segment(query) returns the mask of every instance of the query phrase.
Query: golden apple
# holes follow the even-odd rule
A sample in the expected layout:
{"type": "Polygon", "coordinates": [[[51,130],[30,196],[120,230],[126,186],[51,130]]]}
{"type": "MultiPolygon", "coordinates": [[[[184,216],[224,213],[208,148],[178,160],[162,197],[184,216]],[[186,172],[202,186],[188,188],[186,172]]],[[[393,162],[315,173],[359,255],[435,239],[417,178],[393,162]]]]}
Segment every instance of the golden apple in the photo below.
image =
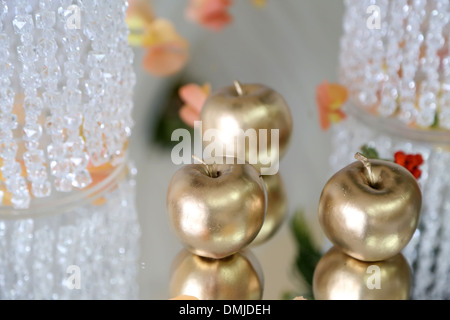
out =
{"type": "Polygon", "coordinates": [[[325,234],[332,243],[349,255],[357,259],[365,261],[377,261],[387,259],[397,254],[407,245],[416,229],[418,224],[422,200],[421,192],[417,182],[413,175],[403,167],[393,162],[382,160],[370,160],[364,158],[363,162],[359,161],[354,162],[333,175],[326,184],[321,194],[318,213],[321,226],[325,234]]]}
{"type": "Polygon", "coordinates": [[[248,164],[237,164],[235,160],[229,161],[225,159],[213,158],[207,160],[209,164],[190,164],[179,169],[173,176],[170,182],[167,194],[167,209],[171,223],[176,234],[184,245],[192,252],[200,256],[218,259],[231,255],[249,245],[259,232],[263,224],[267,208],[267,200],[264,182],[256,169],[248,164]],[[234,161],[233,165],[226,163],[234,161]]]}
{"type": "MultiPolygon", "coordinates": [[[[242,159],[244,155],[245,162],[255,165],[258,169],[265,168],[274,163],[278,163],[287,150],[291,137],[293,126],[292,116],[289,108],[283,97],[276,91],[264,85],[258,84],[240,84],[235,81],[235,85],[222,88],[213,93],[207,100],[202,109],[200,117],[202,124],[203,136],[209,130],[216,130],[220,133],[218,139],[225,146],[233,146],[230,152],[228,148],[222,152],[227,155],[242,159]],[[246,141],[239,140],[248,129],[255,130],[256,135],[249,135],[246,141]],[[278,139],[277,143],[272,144],[272,134],[278,129],[278,139]],[[265,142],[261,139],[262,132],[266,132],[268,138],[265,142]],[[255,150],[250,147],[252,137],[256,142],[255,150]],[[241,143],[239,146],[238,141],[243,141],[245,145],[241,143]],[[240,153],[245,146],[244,154],[240,153]]],[[[203,140],[205,149],[211,142],[203,140]]]]}

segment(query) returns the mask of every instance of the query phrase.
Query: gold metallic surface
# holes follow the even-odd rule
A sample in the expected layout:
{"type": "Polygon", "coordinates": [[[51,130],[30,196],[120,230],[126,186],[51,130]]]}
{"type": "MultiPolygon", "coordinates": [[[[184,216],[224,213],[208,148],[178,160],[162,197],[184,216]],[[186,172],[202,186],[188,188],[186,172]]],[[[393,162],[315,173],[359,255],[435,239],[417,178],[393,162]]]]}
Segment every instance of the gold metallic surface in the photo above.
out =
{"type": "Polygon", "coordinates": [[[398,254],[391,258],[384,261],[370,262],[364,262],[353,258],[345,254],[340,250],[335,247],[333,247],[321,258],[314,272],[313,285],[314,298],[317,300],[406,300],[410,298],[411,284],[412,280],[410,267],[402,254],[398,254]]]}
{"type": "Polygon", "coordinates": [[[262,226],[265,218],[267,202],[264,182],[255,168],[248,164],[219,164],[212,165],[198,164],[187,165],[178,170],[171,179],[167,194],[167,210],[175,233],[190,251],[201,256],[219,259],[230,255],[240,250],[249,244],[256,237],[262,226]]]}
{"type": "Polygon", "coordinates": [[[254,255],[248,250],[240,252],[226,258],[217,260],[213,259],[205,258],[195,255],[186,250],[182,250],[176,257],[173,262],[170,275],[169,293],[171,297],[183,295],[193,296],[201,300],[257,300],[262,299],[263,291],[263,276],[260,265],[254,255]]]}
{"type": "MultiPolygon", "coordinates": [[[[257,133],[258,146],[257,159],[257,163],[251,161],[249,146],[249,142],[245,141],[245,158],[246,162],[254,165],[259,169],[280,160],[285,153],[289,144],[293,127],[292,116],[289,108],[286,102],[279,93],[263,85],[257,84],[241,84],[238,86],[234,85],[222,88],[211,95],[205,103],[202,109],[201,115],[203,135],[208,129],[214,129],[220,132],[220,141],[225,144],[234,146],[232,151],[226,150],[224,154],[233,156],[240,158],[238,151],[237,144],[238,130],[242,129],[244,132],[249,129],[255,129],[257,133]],[[267,152],[259,152],[260,148],[259,129],[267,129],[267,152]],[[271,129],[279,129],[279,150],[272,150],[271,129]]],[[[204,141],[205,146],[209,144],[209,141],[204,141]]]]}
{"type": "Polygon", "coordinates": [[[401,166],[389,161],[370,159],[371,168],[374,185],[369,182],[367,171],[363,164],[357,161],[349,165],[338,172],[326,183],[321,195],[319,205],[319,221],[325,234],[332,243],[356,259],[367,261],[373,261],[384,260],[393,256],[400,252],[410,240],[418,224],[422,199],[421,192],[416,180],[411,173],[401,166]]]}
{"type": "Polygon", "coordinates": [[[275,175],[265,175],[261,177],[264,179],[267,195],[267,211],[263,226],[257,236],[251,244],[256,246],[264,243],[274,236],[281,226],[287,215],[288,208],[287,195],[283,181],[279,172],[275,175]]]}

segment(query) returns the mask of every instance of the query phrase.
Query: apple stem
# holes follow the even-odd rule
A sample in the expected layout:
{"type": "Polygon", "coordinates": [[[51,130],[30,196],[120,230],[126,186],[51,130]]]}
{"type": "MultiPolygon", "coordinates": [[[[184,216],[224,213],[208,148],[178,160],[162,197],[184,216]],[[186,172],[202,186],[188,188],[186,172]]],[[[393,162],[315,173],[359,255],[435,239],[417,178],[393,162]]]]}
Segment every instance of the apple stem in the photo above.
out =
{"type": "Polygon", "coordinates": [[[192,155],[192,157],[195,161],[196,160],[205,166],[207,172],[210,177],[214,178],[218,177],[218,175],[214,173],[211,169],[211,165],[208,164],[201,159],[195,155],[192,155]]]}
{"type": "Polygon", "coordinates": [[[240,81],[235,80],[234,83],[236,90],[239,96],[242,96],[243,94],[243,90],[240,83],[238,82],[240,81]]]}
{"type": "Polygon", "coordinates": [[[361,161],[365,168],[366,168],[369,182],[371,186],[375,186],[376,184],[373,177],[371,165],[369,159],[362,154],[358,152],[357,152],[354,157],[358,160],[361,161]]]}

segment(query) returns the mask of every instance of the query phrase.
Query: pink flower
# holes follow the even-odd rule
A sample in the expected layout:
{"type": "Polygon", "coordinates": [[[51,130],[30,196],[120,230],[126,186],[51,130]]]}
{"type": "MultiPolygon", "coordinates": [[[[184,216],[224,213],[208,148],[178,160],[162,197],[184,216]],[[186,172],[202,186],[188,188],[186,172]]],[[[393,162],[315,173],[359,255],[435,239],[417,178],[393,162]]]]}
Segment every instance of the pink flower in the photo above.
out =
{"type": "Polygon", "coordinates": [[[180,118],[189,126],[194,127],[194,122],[200,120],[200,114],[201,110],[209,95],[211,90],[211,86],[207,83],[201,86],[192,83],[182,86],[179,90],[179,95],[184,104],[179,113],[180,118]]]}
{"type": "Polygon", "coordinates": [[[188,19],[205,27],[211,30],[218,31],[222,29],[232,21],[232,17],[227,11],[232,4],[232,0],[189,0],[188,6],[186,10],[186,15],[188,19]]]}

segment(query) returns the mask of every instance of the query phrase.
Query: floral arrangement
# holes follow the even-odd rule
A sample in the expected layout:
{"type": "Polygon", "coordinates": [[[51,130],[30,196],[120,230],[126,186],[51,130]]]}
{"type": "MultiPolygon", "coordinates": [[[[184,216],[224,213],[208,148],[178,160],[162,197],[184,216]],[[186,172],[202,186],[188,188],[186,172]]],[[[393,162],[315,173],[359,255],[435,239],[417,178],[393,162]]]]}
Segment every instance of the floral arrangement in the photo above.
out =
{"type": "MultiPolygon", "coordinates": [[[[181,71],[185,66],[189,60],[189,43],[176,29],[172,21],[157,16],[150,0],[130,0],[126,19],[130,30],[129,41],[131,45],[144,48],[146,53],[142,63],[144,69],[150,74],[155,76],[162,77],[173,75],[181,71]]],[[[185,17],[186,22],[194,23],[201,27],[214,32],[222,31],[225,27],[232,23],[233,18],[229,11],[233,4],[233,0],[186,0],[185,17]]],[[[258,8],[263,8],[266,4],[266,0],[251,0],[251,3],[258,8]]]]}
{"type": "MultiPolygon", "coordinates": [[[[159,16],[150,0],[130,0],[126,20],[130,30],[129,39],[130,44],[145,51],[141,65],[149,76],[160,77],[174,76],[181,73],[190,60],[190,43],[177,29],[173,22],[159,16]]],[[[167,96],[160,102],[161,112],[151,120],[156,122],[155,129],[148,135],[151,141],[164,148],[172,148],[171,133],[178,128],[192,129],[194,121],[198,119],[202,106],[211,91],[211,86],[207,83],[199,85],[188,79],[183,75],[181,80],[177,82],[167,96]]],[[[233,0],[187,0],[185,5],[184,14],[184,21],[210,32],[221,32],[235,20],[229,10],[235,5],[233,0]]],[[[256,8],[261,9],[266,6],[268,0],[248,0],[248,2],[256,8]]]]}
{"type": "MultiPolygon", "coordinates": [[[[325,131],[329,129],[333,123],[337,123],[345,119],[346,115],[342,108],[348,98],[348,93],[346,87],[336,83],[331,83],[324,81],[316,87],[316,98],[321,129],[325,131]]],[[[392,161],[404,167],[413,174],[416,179],[420,178],[422,172],[420,168],[424,161],[421,154],[406,154],[401,150],[399,150],[394,153],[392,161]]],[[[361,147],[361,153],[368,158],[376,159],[380,159],[377,150],[366,145],[365,145],[361,147]]]]}

